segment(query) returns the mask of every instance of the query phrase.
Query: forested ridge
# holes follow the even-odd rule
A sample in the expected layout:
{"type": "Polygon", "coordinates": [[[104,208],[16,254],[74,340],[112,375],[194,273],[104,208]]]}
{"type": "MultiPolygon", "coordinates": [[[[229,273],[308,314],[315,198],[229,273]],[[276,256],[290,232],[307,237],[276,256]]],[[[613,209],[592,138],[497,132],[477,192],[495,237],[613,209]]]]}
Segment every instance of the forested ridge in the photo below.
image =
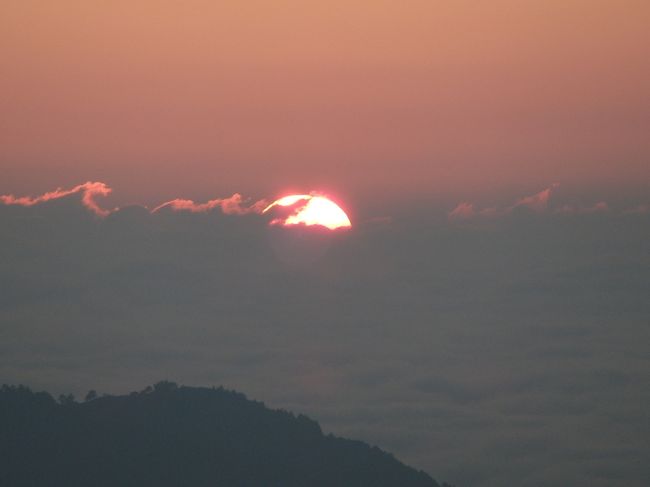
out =
{"type": "Polygon", "coordinates": [[[33,392],[25,386],[3,386],[0,392],[0,485],[13,487],[32,486],[96,486],[151,487],[172,486],[361,486],[440,487],[427,473],[407,467],[390,454],[364,443],[323,434],[318,423],[305,416],[267,408],[263,403],[247,399],[243,394],[221,388],[180,387],[170,382],[164,381],[141,391],[122,396],[98,395],[91,390],[83,401],[76,401],[72,395],[62,395],[56,400],[47,392],[33,392]]]}

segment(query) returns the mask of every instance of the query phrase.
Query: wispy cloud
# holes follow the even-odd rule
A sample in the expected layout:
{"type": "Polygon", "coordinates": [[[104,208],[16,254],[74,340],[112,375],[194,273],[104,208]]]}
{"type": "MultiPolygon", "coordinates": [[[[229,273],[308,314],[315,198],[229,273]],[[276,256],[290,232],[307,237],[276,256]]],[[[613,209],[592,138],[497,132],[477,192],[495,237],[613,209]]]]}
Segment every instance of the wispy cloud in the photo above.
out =
{"type": "Polygon", "coordinates": [[[239,193],[235,193],[231,197],[223,199],[216,199],[210,200],[204,203],[196,203],[192,200],[184,199],[175,199],[164,203],[153,209],[152,213],[158,212],[164,209],[170,209],[174,211],[185,211],[195,213],[208,212],[220,207],[223,213],[231,215],[241,215],[251,213],[262,213],[263,209],[268,205],[268,201],[263,199],[249,204],[239,193]]]}
{"type": "Polygon", "coordinates": [[[466,201],[459,204],[452,210],[448,214],[448,219],[457,221],[471,219],[477,217],[493,218],[510,214],[517,208],[527,208],[537,213],[543,213],[547,211],[549,207],[549,202],[553,194],[559,186],[558,182],[535,194],[517,199],[513,204],[503,207],[491,207],[479,209],[472,203],[466,201]]]}
{"type": "Polygon", "coordinates": [[[106,197],[113,191],[105,183],[99,182],[87,182],[67,190],[60,188],[36,197],[27,196],[17,197],[11,194],[7,195],[0,195],[0,201],[6,205],[17,205],[29,207],[49,201],[67,197],[74,194],[82,194],[82,204],[89,210],[99,216],[104,217],[111,213],[112,210],[107,210],[100,207],[94,199],[99,196],[106,197]]]}
{"type": "MultiPolygon", "coordinates": [[[[460,203],[447,214],[449,221],[460,221],[478,218],[488,218],[503,217],[511,214],[521,207],[538,214],[577,215],[582,215],[608,212],[614,214],[607,201],[599,201],[592,205],[568,204],[560,204],[555,196],[560,185],[555,183],[550,186],[532,195],[521,197],[508,206],[479,208],[476,204],[466,201],[460,203]]],[[[645,214],[650,213],[650,205],[640,205],[618,213],[620,214],[645,214]]]]}
{"type": "MultiPolygon", "coordinates": [[[[39,196],[25,196],[17,197],[12,194],[0,195],[0,202],[6,205],[15,205],[30,207],[80,193],[83,206],[99,217],[105,217],[120,208],[108,209],[100,207],[96,198],[108,196],[113,190],[103,182],[87,182],[68,189],[57,188],[53,191],[47,192],[39,196]]],[[[268,201],[263,199],[253,202],[242,197],[238,192],[227,198],[210,200],[204,203],[196,203],[192,200],[178,198],[164,203],[154,208],[150,213],[155,213],[166,208],[176,211],[185,211],[194,213],[207,212],[219,208],[223,213],[231,215],[242,215],[250,213],[262,213],[263,209],[268,205],[268,201]]]]}
{"type": "Polygon", "coordinates": [[[448,217],[452,220],[461,220],[471,218],[476,216],[476,212],[472,203],[466,202],[461,202],[453,210],[448,213],[448,217]]]}
{"type": "Polygon", "coordinates": [[[510,211],[518,207],[526,207],[536,212],[540,213],[546,211],[549,205],[549,201],[554,192],[559,188],[559,183],[554,183],[549,187],[531,196],[524,197],[515,202],[513,206],[508,209],[510,211]]]}

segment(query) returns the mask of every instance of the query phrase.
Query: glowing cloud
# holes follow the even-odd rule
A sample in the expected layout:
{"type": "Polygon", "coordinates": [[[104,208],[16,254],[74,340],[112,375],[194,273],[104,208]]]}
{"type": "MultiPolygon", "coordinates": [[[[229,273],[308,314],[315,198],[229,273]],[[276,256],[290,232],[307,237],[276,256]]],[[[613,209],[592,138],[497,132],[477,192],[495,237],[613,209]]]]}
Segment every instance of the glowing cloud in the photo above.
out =
{"type": "Polygon", "coordinates": [[[265,212],[274,206],[290,206],[302,200],[307,201],[313,197],[310,195],[289,195],[279,199],[267,206],[264,210],[265,212]]]}
{"type": "Polygon", "coordinates": [[[559,183],[554,183],[553,185],[531,196],[525,197],[517,201],[510,209],[523,206],[527,207],[537,212],[543,212],[548,208],[549,200],[555,190],[559,187],[559,183]]]}
{"type": "Polygon", "coordinates": [[[97,196],[105,197],[111,193],[112,189],[105,184],[100,182],[87,182],[68,190],[60,188],[37,197],[33,197],[27,196],[18,198],[13,195],[0,195],[0,201],[6,205],[16,205],[29,207],[75,194],[82,193],[82,203],[86,208],[100,217],[104,217],[111,213],[112,210],[106,210],[99,207],[95,200],[97,196]]]}
{"type": "MultiPolygon", "coordinates": [[[[100,196],[104,197],[109,195],[113,190],[104,183],[98,182],[87,182],[69,189],[59,189],[34,197],[29,196],[17,197],[11,194],[7,195],[0,195],[0,203],[7,205],[14,205],[30,207],[76,194],[81,194],[81,201],[82,205],[99,217],[105,217],[120,208],[115,208],[111,210],[100,208],[95,199],[100,196]]],[[[240,194],[236,193],[229,198],[209,200],[208,202],[198,204],[191,200],[185,199],[175,199],[164,203],[154,208],[150,213],[155,213],[165,208],[169,208],[173,211],[185,211],[194,213],[207,212],[219,207],[223,213],[231,215],[242,215],[252,213],[262,213],[264,208],[268,206],[268,201],[260,200],[250,204],[240,194]]]]}
{"type": "Polygon", "coordinates": [[[260,200],[249,206],[244,206],[245,201],[240,194],[236,193],[230,197],[223,199],[218,199],[210,200],[206,203],[196,204],[193,200],[181,199],[175,199],[164,203],[153,209],[151,213],[155,213],[165,208],[169,208],[175,211],[188,211],[194,213],[198,213],[207,212],[220,207],[223,213],[231,215],[241,215],[249,213],[261,213],[268,202],[265,200],[260,200]]]}
{"type": "Polygon", "coordinates": [[[462,202],[447,214],[450,220],[464,220],[473,218],[478,216],[488,218],[492,218],[511,214],[516,208],[525,207],[537,213],[543,213],[547,211],[551,197],[560,185],[555,183],[549,187],[533,195],[524,197],[517,200],[510,206],[498,208],[494,207],[485,208],[478,210],[471,202],[462,202]]]}
{"type": "Polygon", "coordinates": [[[467,219],[475,216],[476,213],[474,209],[474,205],[468,202],[462,202],[448,214],[449,219],[454,220],[458,220],[467,219]]]}
{"type": "MultiPolygon", "coordinates": [[[[547,188],[533,195],[522,197],[509,206],[501,207],[492,207],[477,209],[475,205],[469,202],[461,202],[452,210],[448,212],[448,219],[452,221],[469,220],[475,218],[491,218],[504,217],[510,215],[518,208],[527,208],[536,213],[568,216],[573,215],[606,214],[614,215],[618,213],[613,211],[606,201],[599,201],[590,206],[569,204],[551,206],[552,198],[558,187],[559,183],[555,183],[547,188]]],[[[623,215],[639,215],[650,214],[650,205],[642,205],[618,212],[623,215]]]]}
{"type": "Polygon", "coordinates": [[[267,206],[263,211],[265,213],[273,208],[277,206],[284,207],[294,207],[291,214],[283,218],[278,218],[271,221],[273,225],[280,224],[285,226],[300,225],[314,226],[316,225],[323,226],[331,230],[351,227],[351,223],[345,212],[335,203],[324,196],[316,195],[301,195],[290,195],[279,199],[267,206]]]}

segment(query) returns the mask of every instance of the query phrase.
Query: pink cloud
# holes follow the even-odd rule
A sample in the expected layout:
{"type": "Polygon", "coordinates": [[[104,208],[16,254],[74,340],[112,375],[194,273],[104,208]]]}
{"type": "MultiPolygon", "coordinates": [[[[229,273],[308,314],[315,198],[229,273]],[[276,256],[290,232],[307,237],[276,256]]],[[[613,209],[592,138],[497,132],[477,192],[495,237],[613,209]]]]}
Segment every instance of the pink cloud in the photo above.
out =
{"type": "Polygon", "coordinates": [[[493,218],[510,214],[516,207],[526,207],[538,213],[543,213],[548,209],[549,201],[555,190],[559,187],[559,183],[554,183],[549,187],[533,195],[524,197],[516,201],[510,206],[500,208],[496,207],[489,207],[478,210],[473,203],[467,202],[462,202],[456,206],[453,210],[448,213],[449,220],[462,220],[477,217],[493,218]]]}
{"type": "Polygon", "coordinates": [[[239,193],[234,193],[230,198],[209,200],[208,202],[197,204],[193,200],[181,199],[175,199],[162,204],[150,211],[155,213],[165,208],[169,208],[175,211],[188,211],[194,213],[199,213],[211,211],[219,207],[223,213],[231,215],[241,215],[251,213],[262,213],[262,211],[269,203],[265,200],[260,200],[246,207],[246,202],[239,193]]]}
{"type": "Polygon", "coordinates": [[[220,206],[221,200],[219,199],[211,200],[205,203],[199,204],[195,203],[193,200],[181,199],[175,199],[164,203],[153,209],[150,213],[155,213],[166,208],[172,209],[174,211],[188,211],[194,213],[206,212],[220,206]]]}
{"type": "Polygon", "coordinates": [[[75,194],[82,194],[82,204],[89,210],[98,216],[104,217],[111,213],[112,210],[101,209],[95,200],[96,197],[100,196],[104,197],[110,194],[112,190],[106,184],[99,182],[87,182],[68,190],[60,188],[54,191],[48,192],[40,196],[34,197],[27,196],[23,197],[16,197],[13,195],[0,195],[0,202],[6,205],[18,205],[28,207],[40,204],[45,202],[62,198],[75,194]]]}
{"type": "Polygon", "coordinates": [[[476,213],[474,209],[474,205],[468,202],[461,202],[458,206],[448,213],[448,218],[452,220],[461,220],[470,218],[475,217],[476,213]]]}
{"type": "Polygon", "coordinates": [[[254,213],[261,214],[265,208],[270,204],[266,199],[262,199],[255,202],[248,206],[243,206],[245,202],[240,194],[236,193],[229,198],[222,200],[221,206],[224,213],[229,214],[241,214],[254,213]]]}
{"type": "MultiPolygon", "coordinates": [[[[449,220],[458,220],[478,217],[491,218],[509,215],[517,208],[522,207],[528,208],[537,213],[545,213],[549,211],[556,214],[562,214],[566,215],[575,214],[589,214],[609,212],[610,210],[608,203],[604,201],[600,201],[591,206],[586,207],[567,204],[559,207],[550,208],[551,198],[559,186],[557,182],[547,188],[533,195],[523,197],[515,201],[512,205],[500,208],[496,207],[477,209],[474,204],[467,202],[462,202],[448,214],[449,220]]],[[[642,205],[622,213],[626,214],[650,212],[650,207],[647,205],[642,205]]]]}
{"type": "Polygon", "coordinates": [[[546,211],[551,197],[555,190],[559,187],[559,183],[554,183],[549,187],[531,196],[528,196],[520,199],[509,209],[511,210],[517,207],[523,206],[527,207],[536,212],[540,213],[546,211]]]}
{"type": "MultiPolygon", "coordinates": [[[[19,197],[12,195],[0,195],[0,203],[7,205],[16,205],[29,207],[80,193],[82,205],[99,217],[105,217],[117,209],[109,210],[101,208],[95,198],[108,196],[113,190],[104,183],[98,182],[87,182],[69,189],[59,189],[34,197],[29,196],[19,197]]],[[[263,199],[250,204],[240,194],[236,193],[228,198],[211,200],[205,203],[198,204],[191,200],[185,199],[175,199],[162,204],[153,209],[150,213],[154,213],[164,208],[169,208],[175,211],[186,211],[196,213],[210,211],[219,207],[223,213],[231,215],[242,215],[252,213],[262,213],[263,209],[268,205],[268,201],[263,199]]]]}

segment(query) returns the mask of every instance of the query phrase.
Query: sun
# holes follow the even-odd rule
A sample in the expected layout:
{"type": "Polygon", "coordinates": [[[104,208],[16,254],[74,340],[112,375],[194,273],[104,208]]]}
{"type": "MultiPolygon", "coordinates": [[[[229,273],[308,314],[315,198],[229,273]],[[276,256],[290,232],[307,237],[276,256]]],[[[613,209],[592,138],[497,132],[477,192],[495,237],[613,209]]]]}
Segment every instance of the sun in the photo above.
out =
{"type": "Polygon", "coordinates": [[[326,197],[321,195],[307,194],[296,194],[282,197],[273,202],[263,210],[263,214],[275,207],[293,207],[291,213],[287,216],[273,220],[270,224],[280,224],[285,226],[300,225],[300,224],[310,226],[317,225],[325,227],[331,230],[342,228],[351,228],[351,223],[345,212],[335,203],[326,197]]]}

